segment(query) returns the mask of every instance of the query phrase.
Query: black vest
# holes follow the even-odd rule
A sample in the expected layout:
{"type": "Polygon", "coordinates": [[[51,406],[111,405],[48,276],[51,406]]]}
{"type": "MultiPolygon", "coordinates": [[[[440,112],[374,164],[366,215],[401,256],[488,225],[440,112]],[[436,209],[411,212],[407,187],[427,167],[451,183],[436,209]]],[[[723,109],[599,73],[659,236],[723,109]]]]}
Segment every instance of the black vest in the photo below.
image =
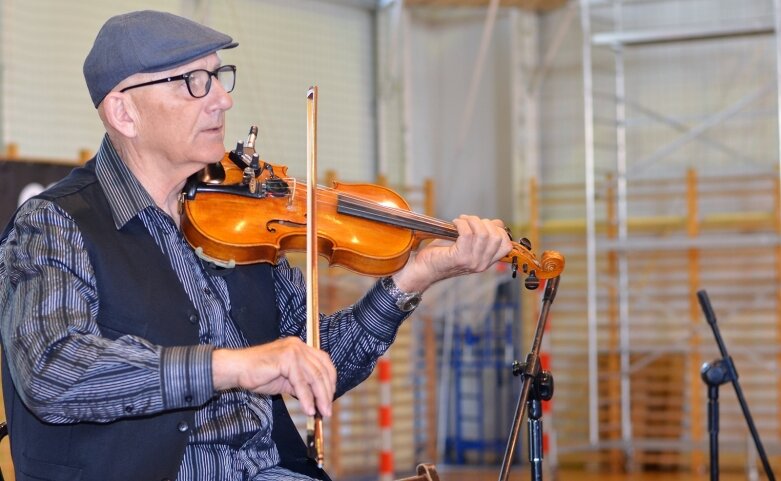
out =
{"type": "MultiPolygon", "coordinates": [[[[74,218],[83,237],[96,277],[100,303],[97,321],[103,336],[112,339],[128,334],[139,336],[161,346],[194,345],[198,343],[198,315],[171,266],[137,216],[119,230],[115,229],[109,205],[95,174],[93,160],[38,197],[56,202],[74,218]]],[[[4,351],[2,374],[4,400],[17,481],[37,480],[100,481],[146,481],[175,479],[185,450],[189,429],[193,424],[195,409],[183,409],[146,417],[130,417],[107,423],[54,424],[42,422],[23,404],[11,380],[4,351]]],[[[225,276],[231,299],[231,316],[251,344],[259,344],[279,338],[279,324],[271,267],[267,263],[235,268],[225,276]]],[[[272,436],[277,445],[284,467],[316,478],[329,479],[306,454],[306,448],[296,429],[280,396],[274,396],[274,427],[272,436]]],[[[2,237],[6,237],[13,220],[2,237]]]]}

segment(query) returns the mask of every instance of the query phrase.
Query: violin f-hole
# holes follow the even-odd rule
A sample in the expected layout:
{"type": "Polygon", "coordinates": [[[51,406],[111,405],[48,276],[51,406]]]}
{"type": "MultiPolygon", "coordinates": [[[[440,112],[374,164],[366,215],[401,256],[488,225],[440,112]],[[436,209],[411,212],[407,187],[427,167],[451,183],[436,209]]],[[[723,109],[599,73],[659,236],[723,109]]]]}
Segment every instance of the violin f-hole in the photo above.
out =
{"type": "Polygon", "coordinates": [[[272,219],[266,222],[266,229],[268,232],[275,233],[276,229],[271,224],[277,224],[283,226],[298,228],[302,228],[306,227],[306,223],[301,223],[283,219],[272,219]]]}

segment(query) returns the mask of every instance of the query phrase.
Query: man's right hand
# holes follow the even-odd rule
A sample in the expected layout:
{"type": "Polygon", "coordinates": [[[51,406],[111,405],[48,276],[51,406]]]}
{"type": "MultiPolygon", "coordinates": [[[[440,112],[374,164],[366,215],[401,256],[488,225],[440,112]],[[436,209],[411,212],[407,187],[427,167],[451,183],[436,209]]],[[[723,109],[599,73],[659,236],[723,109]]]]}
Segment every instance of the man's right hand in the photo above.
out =
{"type": "Polygon", "coordinates": [[[336,371],[327,352],[312,348],[296,337],[286,337],[266,344],[240,349],[214,349],[212,356],[212,376],[215,390],[239,388],[263,394],[289,394],[298,398],[305,413],[311,416],[315,414],[315,406],[320,414],[327,417],[331,415],[333,399],[336,387],[336,371]]]}

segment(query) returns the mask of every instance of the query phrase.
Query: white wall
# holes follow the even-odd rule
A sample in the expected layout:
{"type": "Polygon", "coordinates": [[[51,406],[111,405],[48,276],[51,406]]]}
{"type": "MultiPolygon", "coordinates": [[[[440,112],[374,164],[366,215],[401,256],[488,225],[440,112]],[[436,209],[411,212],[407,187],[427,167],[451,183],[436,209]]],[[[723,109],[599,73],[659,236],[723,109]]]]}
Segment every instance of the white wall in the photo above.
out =
{"type": "Polygon", "coordinates": [[[511,150],[512,145],[509,34],[510,23],[505,11],[497,17],[491,47],[487,51],[471,117],[467,111],[467,99],[478,55],[486,11],[481,9],[457,10],[452,17],[445,12],[415,11],[410,16],[409,40],[412,46],[409,65],[411,85],[411,157],[408,165],[414,174],[436,179],[438,216],[449,219],[463,213],[472,213],[485,217],[510,219],[512,211],[510,180],[511,150]],[[462,137],[462,125],[468,125],[462,137]]]}
{"type": "Polygon", "coordinates": [[[270,162],[289,165],[294,175],[304,176],[306,161],[306,92],[311,85],[319,87],[318,122],[318,164],[321,170],[335,169],[341,179],[370,181],[375,175],[374,49],[373,18],[369,10],[313,0],[300,0],[293,2],[282,0],[234,0],[227,3],[213,2],[208,17],[216,28],[234,36],[241,44],[235,51],[227,51],[222,55],[225,61],[239,66],[238,82],[234,97],[236,107],[230,114],[226,143],[244,138],[251,124],[259,124],[259,146],[261,157],[270,162]]]}
{"type": "MultiPolygon", "coordinates": [[[[222,54],[224,62],[238,64],[238,75],[234,108],[228,113],[227,148],[232,148],[236,140],[246,137],[250,124],[258,124],[260,129],[259,150],[264,159],[273,163],[290,165],[292,175],[305,173],[305,97],[308,86],[319,85],[319,165],[322,171],[333,167],[344,180],[373,178],[376,161],[374,137],[373,17],[371,11],[361,7],[309,0],[290,2],[279,0],[230,0],[223,2],[203,2],[175,0],[134,1],[131,9],[153,8],[189,16],[233,36],[241,45],[222,54]]],[[[4,0],[2,4],[2,128],[1,141],[18,143],[22,156],[61,159],[75,159],[80,149],[96,150],[103,131],[85,87],[81,70],[84,59],[102,23],[112,15],[129,11],[128,3],[117,0],[85,0],[77,2],[63,2],[56,0],[4,0]]]]}
{"type": "MultiPolygon", "coordinates": [[[[83,61],[103,21],[113,14],[124,11],[121,1],[62,2],[54,0],[2,1],[2,62],[3,130],[1,138],[4,143],[18,143],[21,155],[61,159],[75,159],[80,149],[95,149],[102,136],[102,127],[90,100],[82,75],[83,61]]],[[[161,9],[175,10],[178,1],[141,1],[135,4],[140,8],[154,7],[161,9]]]]}

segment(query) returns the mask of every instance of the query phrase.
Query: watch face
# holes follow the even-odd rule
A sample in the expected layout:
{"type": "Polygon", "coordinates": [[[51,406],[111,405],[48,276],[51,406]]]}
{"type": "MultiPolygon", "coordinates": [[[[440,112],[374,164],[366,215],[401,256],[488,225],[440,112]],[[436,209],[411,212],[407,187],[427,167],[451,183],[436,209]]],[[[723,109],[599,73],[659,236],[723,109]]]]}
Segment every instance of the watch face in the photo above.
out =
{"type": "Polygon", "coordinates": [[[395,299],[396,306],[403,312],[408,312],[416,308],[421,301],[422,297],[420,293],[416,292],[403,292],[396,286],[391,277],[386,277],[381,280],[382,287],[395,299]]]}
{"type": "Polygon", "coordinates": [[[400,299],[397,304],[400,309],[405,312],[411,311],[418,306],[421,301],[421,297],[418,295],[412,295],[405,299],[400,299]]]}

